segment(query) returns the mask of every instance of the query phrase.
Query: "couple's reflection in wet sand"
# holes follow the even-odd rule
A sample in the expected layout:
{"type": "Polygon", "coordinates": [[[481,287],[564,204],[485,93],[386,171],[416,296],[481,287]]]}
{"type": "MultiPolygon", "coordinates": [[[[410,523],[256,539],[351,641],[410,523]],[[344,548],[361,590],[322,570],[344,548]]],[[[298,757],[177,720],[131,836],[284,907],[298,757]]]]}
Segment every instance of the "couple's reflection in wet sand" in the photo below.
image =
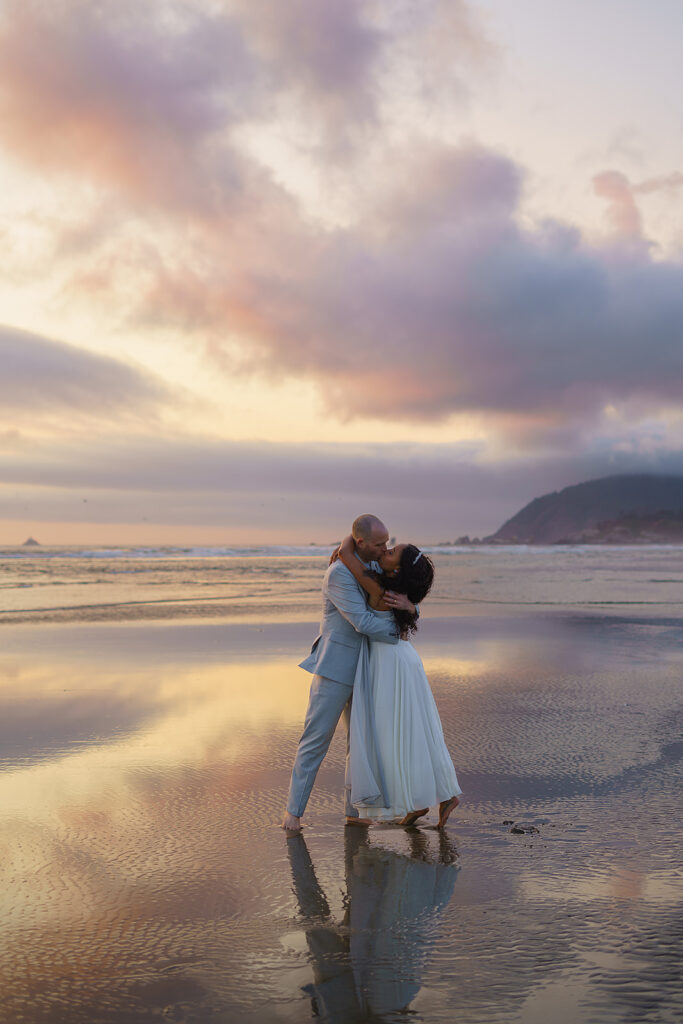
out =
{"type": "Polygon", "coordinates": [[[367,829],[345,828],[345,890],[343,919],[335,922],[326,897],[318,881],[309,851],[301,834],[287,838],[295,894],[303,920],[315,980],[304,989],[311,996],[313,1015],[332,1024],[359,1024],[363,1021],[393,1020],[393,1015],[406,1010],[420,990],[422,973],[429,950],[438,937],[438,917],[452,897],[458,869],[456,847],[445,832],[435,832],[429,837],[418,829],[405,830],[406,853],[398,853],[371,843],[367,829]]]}

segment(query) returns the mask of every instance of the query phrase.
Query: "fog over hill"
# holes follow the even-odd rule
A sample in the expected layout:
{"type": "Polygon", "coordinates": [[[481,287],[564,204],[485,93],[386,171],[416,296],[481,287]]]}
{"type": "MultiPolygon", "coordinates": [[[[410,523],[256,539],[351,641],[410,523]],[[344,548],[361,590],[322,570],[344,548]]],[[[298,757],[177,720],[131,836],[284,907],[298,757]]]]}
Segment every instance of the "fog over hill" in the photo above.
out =
{"type": "Polygon", "coordinates": [[[487,540],[496,542],[535,544],[571,543],[670,542],[683,541],[683,477],[635,474],[605,477],[565,488],[534,499],[509,520],[487,540]]]}

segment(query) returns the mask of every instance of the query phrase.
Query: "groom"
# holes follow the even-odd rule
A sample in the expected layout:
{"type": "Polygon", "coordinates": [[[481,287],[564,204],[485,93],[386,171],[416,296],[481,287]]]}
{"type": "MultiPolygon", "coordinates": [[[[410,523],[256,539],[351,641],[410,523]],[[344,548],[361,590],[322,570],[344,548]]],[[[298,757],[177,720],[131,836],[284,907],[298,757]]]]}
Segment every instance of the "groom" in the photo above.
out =
{"type": "MultiPolygon", "coordinates": [[[[296,755],[282,828],[293,831],[301,830],[301,819],[319,768],[326,754],[339,720],[343,714],[347,733],[347,761],[349,748],[348,730],[353,684],[363,636],[382,642],[393,644],[398,643],[398,634],[392,620],[375,616],[367,606],[365,592],[341,561],[337,560],[330,564],[323,582],[323,615],[320,634],[314,642],[311,653],[299,666],[313,674],[304,728],[296,755]]],[[[369,567],[378,560],[387,549],[388,531],[377,517],[368,514],[357,517],[352,527],[356,556],[369,567]]],[[[414,611],[414,606],[405,595],[387,591],[384,600],[389,607],[414,611]]],[[[350,790],[345,790],[345,808],[347,824],[366,824],[350,801],[350,790]]]]}

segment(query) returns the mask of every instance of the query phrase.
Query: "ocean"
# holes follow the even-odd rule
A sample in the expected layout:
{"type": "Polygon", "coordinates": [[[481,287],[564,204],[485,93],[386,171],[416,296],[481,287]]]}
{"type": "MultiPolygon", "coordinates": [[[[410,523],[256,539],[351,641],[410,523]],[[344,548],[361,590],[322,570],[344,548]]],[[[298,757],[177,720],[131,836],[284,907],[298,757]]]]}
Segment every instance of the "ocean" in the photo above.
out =
{"type": "MultiPolygon", "coordinates": [[[[315,619],[320,603],[320,585],[332,547],[304,547],[202,548],[159,547],[121,548],[49,547],[0,549],[0,623],[63,621],[116,621],[231,618],[262,615],[315,619]]],[[[425,548],[436,564],[435,585],[426,609],[438,614],[474,613],[496,608],[511,613],[516,609],[600,609],[607,614],[627,607],[649,613],[679,615],[683,610],[683,547],[663,546],[600,547],[592,546],[561,547],[490,546],[425,548]]]]}

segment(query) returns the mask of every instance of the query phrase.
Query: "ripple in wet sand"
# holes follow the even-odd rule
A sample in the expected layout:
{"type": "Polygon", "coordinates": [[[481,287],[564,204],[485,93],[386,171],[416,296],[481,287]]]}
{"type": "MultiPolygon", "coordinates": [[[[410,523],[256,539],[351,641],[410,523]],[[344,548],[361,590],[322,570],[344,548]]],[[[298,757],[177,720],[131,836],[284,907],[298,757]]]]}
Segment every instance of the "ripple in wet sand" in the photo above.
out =
{"type": "Polygon", "coordinates": [[[589,645],[575,652],[586,623],[538,628],[538,645],[529,655],[531,624],[516,632],[479,621],[477,644],[436,637],[422,648],[466,797],[444,833],[436,830],[433,810],[421,828],[344,829],[340,808],[345,740],[338,733],[313,791],[303,836],[287,838],[278,825],[305,704],[307,680],[283,656],[281,632],[263,627],[263,659],[232,663],[205,626],[192,657],[177,657],[179,643],[164,645],[164,630],[141,634],[129,649],[111,644],[105,664],[79,647],[78,656],[38,647],[34,655],[5,652],[3,699],[12,710],[17,751],[33,743],[30,763],[13,754],[12,769],[0,774],[0,870],[3,876],[0,945],[0,1005],[7,1024],[125,1024],[136,1021],[344,1021],[412,1019],[430,1024],[456,1019],[462,1024],[674,1021],[683,1013],[678,840],[680,793],[680,650],[668,632],[626,630],[631,659],[615,648],[612,627],[591,629],[589,645]],[[41,717],[47,707],[65,738],[56,752],[41,717]],[[577,666],[590,649],[590,670],[577,666]]]}

